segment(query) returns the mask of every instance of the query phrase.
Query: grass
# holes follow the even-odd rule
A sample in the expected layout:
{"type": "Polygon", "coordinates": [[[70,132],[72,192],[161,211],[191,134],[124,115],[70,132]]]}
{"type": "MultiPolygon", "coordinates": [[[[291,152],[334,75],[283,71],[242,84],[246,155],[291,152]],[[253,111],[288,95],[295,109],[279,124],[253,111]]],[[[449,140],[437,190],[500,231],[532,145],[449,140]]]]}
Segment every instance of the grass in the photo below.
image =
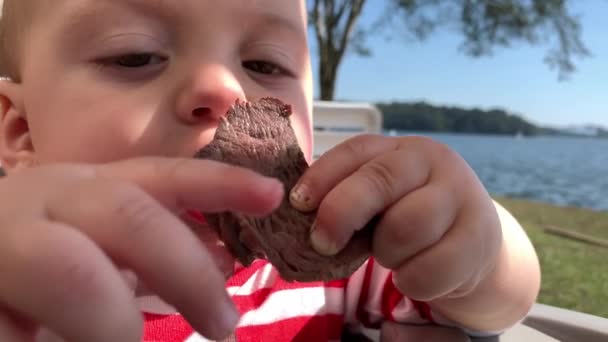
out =
{"type": "Polygon", "coordinates": [[[541,203],[496,197],[496,200],[506,207],[519,221],[530,236],[540,258],[542,270],[542,283],[540,296],[538,301],[542,303],[583,312],[608,318],[608,248],[595,246],[546,233],[541,228],[551,226],[568,229],[604,240],[608,240],[608,212],[600,212],[577,208],[565,207],[558,207],[541,203]]]}

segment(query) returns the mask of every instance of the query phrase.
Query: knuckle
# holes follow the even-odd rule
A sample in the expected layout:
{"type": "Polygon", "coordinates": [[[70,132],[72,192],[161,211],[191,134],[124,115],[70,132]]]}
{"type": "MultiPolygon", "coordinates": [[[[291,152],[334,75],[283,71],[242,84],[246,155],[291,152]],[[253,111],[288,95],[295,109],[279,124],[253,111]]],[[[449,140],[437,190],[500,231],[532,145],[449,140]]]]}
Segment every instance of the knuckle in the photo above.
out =
{"type": "Polygon", "coordinates": [[[66,298],[70,298],[70,302],[74,301],[76,303],[85,301],[89,298],[97,298],[103,295],[102,284],[104,281],[97,269],[90,267],[84,263],[78,260],[64,260],[60,261],[57,272],[57,283],[64,284],[58,288],[61,292],[60,297],[66,298]]]}
{"type": "MultiPolygon", "coordinates": [[[[160,179],[170,183],[171,184],[181,184],[180,179],[184,178],[193,161],[185,158],[181,158],[179,159],[173,159],[167,163],[167,161],[158,159],[155,168],[157,174],[155,179],[160,179]]],[[[173,201],[167,204],[172,208],[177,209],[182,209],[186,206],[180,196],[172,196],[173,201]]]]}
{"type": "Polygon", "coordinates": [[[379,138],[379,137],[383,138],[385,136],[375,134],[367,133],[362,133],[364,134],[360,134],[351,139],[352,140],[364,145],[369,143],[369,142],[379,138]]]}
{"type": "Polygon", "coordinates": [[[429,137],[416,137],[416,141],[418,145],[420,145],[423,150],[428,151],[434,160],[442,162],[447,163],[453,162],[455,159],[459,159],[460,157],[458,153],[446,144],[429,137]]]}
{"type": "Polygon", "coordinates": [[[317,216],[316,218],[317,222],[320,226],[329,227],[335,227],[338,223],[342,221],[344,207],[341,201],[332,200],[332,196],[327,196],[329,197],[322,201],[317,212],[317,216]]]}
{"type": "Polygon", "coordinates": [[[355,137],[346,141],[342,144],[343,150],[344,148],[345,153],[349,154],[352,158],[357,159],[361,157],[359,156],[365,155],[366,150],[370,136],[368,135],[362,135],[355,137]]]}
{"type": "Polygon", "coordinates": [[[130,183],[116,185],[111,198],[111,205],[109,214],[118,220],[120,226],[115,228],[124,230],[131,236],[138,237],[150,224],[156,220],[161,213],[161,207],[140,188],[130,183]]]}
{"type": "Polygon", "coordinates": [[[395,186],[397,183],[397,177],[391,167],[381,162],[371,162],[361,167],[360,171],[360,175],[363,181],[373,193],[379,194],[380,198],[384,199],[388,201],[394,197],[395,186]]]}
{"type": "Polygon", "coordinates": [[[169,182],[173,182],[180,178],[184,173],[184,172],[189,166],[192,161],[188,159],[184,158],[167,159],[155,158],[150,159],[151,166],[151,171],[153,175],[153,179],[164,179],[169,182]]]}
{"type": "Polygon", "coordinates": [[[412,136],[408,136],[402,137],[400,141],[401,145],[413,145],[421,147],[430,146],[431,146],[438,143],[439,142],[430,137],[426,136],[419,135],[416,135],[412,136]]]}

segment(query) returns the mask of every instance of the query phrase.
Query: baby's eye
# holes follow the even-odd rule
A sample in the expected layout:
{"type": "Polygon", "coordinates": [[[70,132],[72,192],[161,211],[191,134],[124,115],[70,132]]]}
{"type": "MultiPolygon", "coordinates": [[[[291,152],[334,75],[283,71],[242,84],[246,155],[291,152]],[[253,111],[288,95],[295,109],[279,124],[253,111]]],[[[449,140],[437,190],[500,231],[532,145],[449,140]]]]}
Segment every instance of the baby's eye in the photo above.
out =
{"type": "Polygon", "coordinates": [[[277,65],[269,62],[263,61],[246,61],[242,63],[243,67],[252,71],[258,73],[266,75],[284,75],[288,73],[284,69],[277,65]]]}
{"type": "Polygon", "coordinates": [[[159,64],[164,62],[167,60],[165,57],[150,53],[134,53],[108,58],[103,61],[105,65],[110,65],[118,67],[127,68],[139,68],[151,65],[159,64]]]}

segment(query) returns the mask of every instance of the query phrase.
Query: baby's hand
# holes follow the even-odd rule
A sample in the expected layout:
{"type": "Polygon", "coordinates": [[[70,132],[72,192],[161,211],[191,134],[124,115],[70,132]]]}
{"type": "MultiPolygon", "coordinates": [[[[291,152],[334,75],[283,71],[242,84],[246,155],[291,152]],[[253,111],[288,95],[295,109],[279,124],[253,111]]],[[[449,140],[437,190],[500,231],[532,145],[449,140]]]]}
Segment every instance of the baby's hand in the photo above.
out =
{"type": "Polygon", "coordinates": [[[373,236],[373,255],[380,264],[394,271],[394,281],[402,293],[413,299],[427,301],[442,298],[461,297],[472,291],[496,264],[502,238],[499,220],[492,200],[474,173],[460,156],[447,147],[428,138],[410,137],[358,136],[330,150],[311,166],[291,195],[293,205],[304,211],[318,208],[318,216],[311,235],[313,244],[320,253],[333,255],[343,248],[356,230],[360,229],[376,215],[382,214],[373,236]]]}
{"type": "Polygon", "coordinates": [[[224,274],[216,267],[213,257],[193,231],[177,217],[184,209],[196,209],[207,212],[231,210],[257,215],[266,215],[277,207],[282,197],[282,186],[278,181],[265,178],[250,171],[210,161],[179,159],[145,158],[104,165],[63,165],[39,167],[12,174],[0,181],[0,225],[1,229],[0,246],[0,341],[31,340],[41,327],[52,331],[69,341],[141,341],[142,316],[135,304],[131,290],[121,276],[120,270],[132,270],[152,290],[177,308],[200,333],[212,339],[221,339],[231,332],[237,322],[238,316],[224,288],[224,274]]]}

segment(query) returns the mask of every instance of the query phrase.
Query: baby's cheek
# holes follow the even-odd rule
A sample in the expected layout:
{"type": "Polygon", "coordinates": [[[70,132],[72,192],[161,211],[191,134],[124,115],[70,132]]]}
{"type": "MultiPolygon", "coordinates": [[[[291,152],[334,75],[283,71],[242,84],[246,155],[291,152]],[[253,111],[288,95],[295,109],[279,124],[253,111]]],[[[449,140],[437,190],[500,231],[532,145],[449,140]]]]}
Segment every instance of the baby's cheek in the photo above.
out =
{"type": "Polygon", "coordinates": [[[307,118],[309,116],[299,115],[295,112],[291,119],[291,123],[297,138],[300,146],[308,163],[312,162],[313,145],[312,132],[312,124],[310,119],[307,118]]]}

